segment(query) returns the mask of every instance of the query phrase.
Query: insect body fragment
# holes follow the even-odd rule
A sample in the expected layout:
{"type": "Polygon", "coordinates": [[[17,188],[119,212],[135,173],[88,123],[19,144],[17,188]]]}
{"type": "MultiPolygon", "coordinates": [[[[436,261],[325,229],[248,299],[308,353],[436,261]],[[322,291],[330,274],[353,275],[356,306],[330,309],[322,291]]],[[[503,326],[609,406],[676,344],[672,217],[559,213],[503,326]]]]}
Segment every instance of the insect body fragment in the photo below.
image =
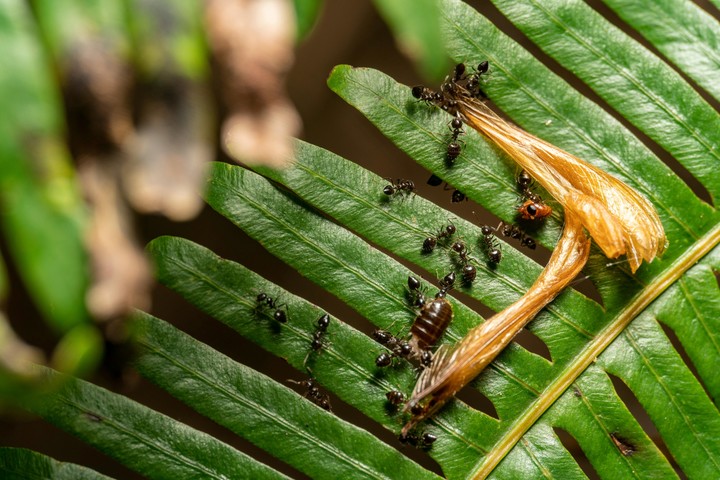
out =
{"type": "Polygon", "coordinates": [[[538,202],[528,198],[518,209],[518,212],[523,219],[533,221],[545,218],[552,213],[552,208],[542,202],[538,202]]]}

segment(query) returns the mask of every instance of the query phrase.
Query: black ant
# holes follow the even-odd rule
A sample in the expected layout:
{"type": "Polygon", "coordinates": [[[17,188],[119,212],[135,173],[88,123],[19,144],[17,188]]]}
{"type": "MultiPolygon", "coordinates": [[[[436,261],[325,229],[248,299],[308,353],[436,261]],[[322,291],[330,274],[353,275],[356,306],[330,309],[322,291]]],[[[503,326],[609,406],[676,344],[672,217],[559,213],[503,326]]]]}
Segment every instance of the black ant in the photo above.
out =
{"type": "Polygon", "coordinates": [[[433,252],[438,242],[443,240],[448,239],[454,235],[456,231],[456,227],[451,223],[439,230],[439,232],[434,236],[430,236],[425,239],[423,243],[422,251],[425,253],[429,253],[433,252]]]}
{"type": "Polygon", "coordinates": [[[442,102],[443,98],[442,94],[422,85],[412,87],[412,96],[419,100],[426,102],[428,105],[435,106],[442,102]]]}
{"type": "Polygon", "coordinates": [[[524,201],[518,209],[520,216],[525,220],[531,220],[542,219],[548,216],[552,213],[552,208],[543,202],[541,196],[531,191],[532,181],[532,177],[524,170],[522,170],[516,180],[517,185],[524,201]]]}
{"type": "Polygon", "coordinates": [[[451,272],[446,275],[439,281],[440,289],[436,294],[434,298],[444,298],[449,290],[452,289],[456,280],[456,276],[454,272],[451,272]]]}
{"type": "Polygon", "coordinates": [[[518,240],[522,246],[532,250],[536,249],[536,243],[534,239],[526,235],[524,231],[519,227],[515,225],[505,223],[501,221],[495,231],[500,231],[503,236],[512,238],[518,240]]]}
{"type": "Polygon", "coordinates": [[[425,299],[424,290],[421,285],[421,282],[417,278],[412,276],[408,276],[407,286],[409,290],[410,302],[413,306],[420,307],[425,303],[425,299]]]}
{"type": "Polygon", "coordinates": [[[424,102],[430,106],[435,106],[454,115],[457,115],[457,101],[447,96],[446,92],[455,90],[455,83],[447,81],[441,85],[441,91],[439,92],[427,87],[420,85],[412,87],[411,92],[414,98],[424,102]]]}
{"type": "Polygon", "coordinates": [[[452,244],[451,249],[456,253],[457,253],[462,263],[466,264],[470,262],[469,252],[464,242],[460,241],[457,241],[452,244]]]}
{"type": "Polygon", "coordinates": [[[466,68],[465,64],[463,63],[459,63],[454,67],[453,72],[452,83],[456,83],[462,79],[464,74],[465,74],[466,68]]]}
{"type": "Polygon", "coordinates": [[[382,345],[386,346],[392,342],[397,339],[391,333],[385,330],[379,329],[375,329],[372,333],[373,338],[382,345]]]}
{"type": "Polygon", "coordinates": [[[496,264],[500,262],[502,257],[502,253],[499,244],[498,244],[494,234],[494,229],[487,225],[481,226],[481,232],[483,235],[482,239],[485,249],[487,255],[489,260],[492,264],[496,264]]]}
{"type": "Polygon", "coordinates": [[[306,388],[306,392],[304,393],[304,397],[310,400],[318,406],[328,411],[331,411],[331,406],[328,394],[322,393],[317,386],[315,379],[311,377],[303,381],[287,380],[306,388]]]}
{"type": "Polygon", "coordinates": [[[437,440],[436,436],[427,432],[420,434],[414,432],[410,432],[406,434],[402,434],[398,437],[399,441],[403,444],[409,444],[414,447],[418,448],[427,449],[431,448],[432,444],[437,440]]]}
{"type": "Polygon", "coordinates": [[[313,338],[311,342],[311,349],[306,356],[302,365],[306,365],[307,361],[313,351],[318,351],[323,348],[324,344],[323,339],[328,327],[330,323],[330,316],[325,312],[317,321],[317,326],[316,330],[313,335],[313,338]]]}
{"type": "Polygon", "coordinates": [[[533,179],[527,171],[522,170],[518,176],[517,175],[516,181],[517,185],[521,192],[525,192],[527,190],[531,187],[533,183],[533,179]]]}
{"type": "Polygon", "coordinates": [[[471,94],[473,96],[477,98],[488,98],[484,92],[480,87],[480,79],[482,75],[487,73],[489,69],[489,61],[482,61],[478,66],[476,70],[473,74],[467,76],[466,79],[465,87],[471,94]]]}
{"type": "Polygon", "coordinates": [[[383,193],[388,196],[392,196],[398,194],[403,194],[408,195],[415,190],[415,185],[412,180],[400,179],[393,180],[391,179],[386,179],[391,183],[383,188],[383,193]]]}
{"type": "Polygon", "coordinates": [[[256,298],[257,304],[258,304],[256,308],[260,308],[264,306],[270,309],[275,309],[275,312],[273,313],[273,317],[277,322],[282,323],[287,323],[287,317],[286,312],[281,308],[286,306],[286,304],[279,304],[273,299],[265,293],[259,293],[256,298]]]}
{"type": "Polygon", "coordinates": [[[465,264],[462,269],[462,275],[464,284],[471,284],[475,279],[477,274],[477,270],[475,266],[469,264],[465,264]]]}
{"type": "Polygon", "coordinates": [[[462,269],[463,283],[470,284],[475,280],[477,272],[476,268],[470,264],[470,259],[469,252],[464,242],[460,241],[457,241],[451,245],[451,249],[458,254],[460,261],[463,265],[462,269]]]}
{"type": "Polygon", "coordinates": [[[330,323],[330,319],[329,314],[325,313],[318,319],[317,324],[317,329],[313,336],[313,341],[311,342],[311,346],[312,350],[316,351],[322,348],[323,344],[323,338],[326,331],[330,323]]]}
{"type": "Polygon", "coordinates": [[[450,123],[452,134],[451,139],[447,147],[447,162],[452,165],[459,155],[460,155],[464,142],[458,139],[459,135],[464,134],[463,125],[462,120],[458,117],[454,117],[450,123]]]}
{"type": "Polygon", "coordinates": [[[375,362],[377,367],[386,367],[391,365],[394,358],[398,357],[408,359],[410,358],[413,352],[412,348],[408,342],[399,339],[385,330],[375,330],[373,333],[373,337],[380,343],[390,350],[390,352],[383,352],[377,357],[375,362]]]}

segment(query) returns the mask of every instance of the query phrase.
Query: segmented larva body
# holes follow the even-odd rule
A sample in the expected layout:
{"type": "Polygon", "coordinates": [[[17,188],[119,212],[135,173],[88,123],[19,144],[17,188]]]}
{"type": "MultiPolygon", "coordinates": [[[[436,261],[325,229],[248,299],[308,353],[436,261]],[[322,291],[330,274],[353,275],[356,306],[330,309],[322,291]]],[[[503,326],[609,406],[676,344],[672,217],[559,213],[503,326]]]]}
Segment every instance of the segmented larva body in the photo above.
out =
{"type": "Polygon", "coordinates": [[[423,351],[434,345],[442,335],[450,323],[453,317],[453,311],[450,302],[444,298],[435,298],[426,302],[422,307],[411,328],[411,337],[410,344],[415,352],[423,351]]]}

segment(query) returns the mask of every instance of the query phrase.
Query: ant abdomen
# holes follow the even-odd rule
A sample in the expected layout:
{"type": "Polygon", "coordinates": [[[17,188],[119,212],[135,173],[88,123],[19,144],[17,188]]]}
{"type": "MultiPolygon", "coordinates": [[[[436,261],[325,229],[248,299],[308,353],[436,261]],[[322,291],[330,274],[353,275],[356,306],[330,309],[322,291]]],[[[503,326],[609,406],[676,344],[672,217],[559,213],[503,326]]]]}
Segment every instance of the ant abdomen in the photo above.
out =
{"type": "Polygon", "coordinates": [[[445,297],[441,297],[430,300],[423,305],[411,328],[411,337],[410,344],[414,351],[424,351],[435,344],[439,339],[447,328],[453,317],[453,311],[450,303],[445,297]]]}
{"type": "Polygon", "coordinates": [[[405,396],[403,393],[396,390],[393,390],[386,393],[386,398],[388,402],[392,405],[396,406],[401,404],[405,402],[405,396]]]}

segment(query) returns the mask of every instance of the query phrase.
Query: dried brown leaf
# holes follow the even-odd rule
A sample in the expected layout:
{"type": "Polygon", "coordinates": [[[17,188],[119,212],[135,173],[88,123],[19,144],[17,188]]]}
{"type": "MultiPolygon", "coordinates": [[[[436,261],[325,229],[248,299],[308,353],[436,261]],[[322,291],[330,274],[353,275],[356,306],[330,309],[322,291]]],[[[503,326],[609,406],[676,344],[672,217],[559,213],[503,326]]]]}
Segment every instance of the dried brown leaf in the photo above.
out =
{"type": "Polygon", "coordinates": [[[412,420],[403,428],[403,434],[407,433],[416,423],[430,416],[441,407],[463,387],[480,373],[512,340],[517,334],[535,315],[558,295],[580,271],[588,259],[591,240],[585,236],[580,218],[572,212],[566,212],[564,229],[561,237],[546,267],[530,289],[516,302],[469,332],[459,343],[452,347],[441,347],[434,356],[431,366],[423,371],[405,408],[413,413],[412,420]]]}
{"type": "Polygon", "coordinates": [[[546,189],[562,205],[567,213],[571,212],[577,216],[606,256],[614,259],[626,253],[632,272],[636,271],[643,259],[650,262],[666,248],[667,242],[662,224],[652,204],[635,190],[616,178],[594,166],[532,135],[502,119],[481,102],[458,89],[458,112],[466,123],[485,135],[493,141],[546,189]]]}
{"type": "Polygon", "coordinates": [[[205,24],[219,85],[220,95],[229,113],[226,121],[222,128],[223,144],[228,154],[235,159],[252,164],[260,164],[275,168],[286,167],[293,157],[293,138],[300,133],[301,123],[299,115],[285,93],[283,80],[294,58],[295,20],[291,2],[284,0],[267,0],[260,2],[252,0],[205,0],[205,24]]]}

